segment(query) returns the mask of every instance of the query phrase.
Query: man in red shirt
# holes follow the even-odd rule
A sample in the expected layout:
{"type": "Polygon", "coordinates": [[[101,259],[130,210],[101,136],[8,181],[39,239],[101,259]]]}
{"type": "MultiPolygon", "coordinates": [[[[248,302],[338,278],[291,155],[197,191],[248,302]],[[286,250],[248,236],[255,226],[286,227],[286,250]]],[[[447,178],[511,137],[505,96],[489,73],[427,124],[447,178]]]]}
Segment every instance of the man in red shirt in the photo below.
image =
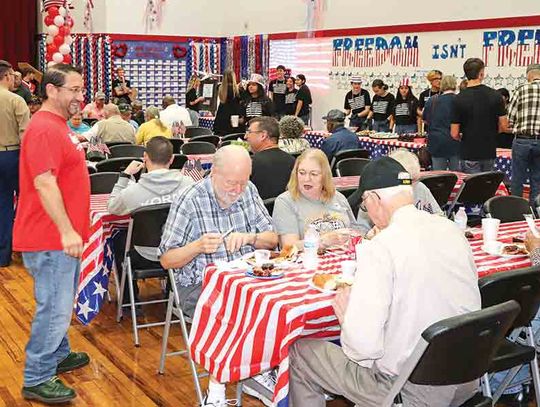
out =
{"type": "Polygon", "coordinates": [[[23,136],[20,158],[20,192],[19,205],[14,228],[14,249],[22,252],[24,263],[34,279],[34,292],[36,307],[29,341],[26,347],[23,396],[28,399],[34,399],[47,403],[58,403],[73,399],[76,395],[74,390],[65,386],[56,375],[89,364],[89,356],[85,353],[71,352],[67,335],[79,279],[80,259],[89,231],[89,204],[90,186],[82,147],[65,122],[78,108],[83,98],[83,80],[79,69],[63,64],[57,64],[48,70],[43,77],[44,102],[41,110],[34,114],[23,136]]]}

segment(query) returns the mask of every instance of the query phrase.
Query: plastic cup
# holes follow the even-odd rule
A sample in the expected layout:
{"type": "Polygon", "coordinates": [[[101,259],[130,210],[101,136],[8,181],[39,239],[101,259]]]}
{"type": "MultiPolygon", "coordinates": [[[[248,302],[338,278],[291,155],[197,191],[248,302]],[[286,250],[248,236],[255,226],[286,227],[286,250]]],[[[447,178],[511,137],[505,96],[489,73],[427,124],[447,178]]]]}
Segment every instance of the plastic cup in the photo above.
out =
{"type": "Polygon", "coordinates": [[[345,277],[354,277],[355,271],[356,273],[357,262],[353,260],[346,260],[341,262],[341,267],[342,275],[345,277]]]}
{"type": "Polygon", "coordinates": [[[498,236],[498,232],[500,224],[500,220],[495,218],[482,218],[482,224],[483,238],[484,242],[496,241],[498,236]]]}
{"type": "Polygon", "coordinates": [[[231,115],[230,119],[232,127],[236,127],[235,128],[239,126],[239,115],[231,115]]]}
{"type": "Polygon", "coordinates": [[[258,249],[257,251],[256,249],[254,253],[255,257],[255,261],[257,265],[261,265],[269,261],[270,257],[270,251],[268,250],[262,249],[258,249]]]}

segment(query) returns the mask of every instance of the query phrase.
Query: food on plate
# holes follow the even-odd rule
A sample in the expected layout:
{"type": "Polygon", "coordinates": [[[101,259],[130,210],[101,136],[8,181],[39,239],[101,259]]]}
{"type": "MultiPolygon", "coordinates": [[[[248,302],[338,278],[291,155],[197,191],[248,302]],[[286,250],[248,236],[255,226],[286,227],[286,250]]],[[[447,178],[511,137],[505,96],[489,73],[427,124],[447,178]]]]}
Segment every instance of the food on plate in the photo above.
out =
{"type": "Polygon", "coordinates": [[[261,266],[257,266],[253,267],[253,275],[260,277],[268,277],[272,275],[272,271],[274,270],[274,265],[270,263],[266,263],[261,266]]]}
{"type": "Polygon", "coordinates": [[[317,251],[317,254],[320,256],[324,255],[326,253],[326,249],[322,247],[319,247],[317,251]]]}
{"type": "Polygon", "coordinates": [[[524,243],[524,239],[521,237],[513,237],[512,240],[513,243],[524,243]]]}
{"type": "Polygon", "coordinates": [[[465,232],[465,237],[468,239],[474,239],[474,234],[472,232],[468,231],[465,232]]]}
{"type": "Polygon", "coordinates": [[[285,260],[289,260],[296,256],[298,253],[298,248],[294,245],[285,245],[282,249],[278,257],[277,255],[276,260],[280,259],[285,260]]]}
{"type": "Polygon", "coordinates": [[[352,279],[344,278],[343,276],[331,274],[320,273],[314,275],[312,280],[314,285],[319,288],[325,290],[336,290],[339,288],[343,288],[352,285],[352,279]]]}
{"type": "Polygon", "coordinates": [[[508,245],[503,246],[502,253],[504,255],[527,255],[528,253],[527,249],[523,246],[514,244],[510,244],[508,245]]]}

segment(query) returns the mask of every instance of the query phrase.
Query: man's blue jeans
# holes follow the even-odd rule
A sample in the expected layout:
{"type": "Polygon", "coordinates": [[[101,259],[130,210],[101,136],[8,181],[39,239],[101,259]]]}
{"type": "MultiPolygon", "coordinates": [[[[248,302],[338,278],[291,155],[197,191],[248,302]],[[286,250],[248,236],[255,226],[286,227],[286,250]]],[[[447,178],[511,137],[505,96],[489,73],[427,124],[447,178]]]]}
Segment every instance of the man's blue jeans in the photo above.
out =
{"type": "Polygon", "coordinates": [[[481,160],[460,160],[461,172],[468,174],[475,174],[490,171],[494,171],[494,159],[485,159],[481,160]]]}
{"type": "Polygon", "coordinates": [[[36,303],[36,307],[29,341],[26,347],[26,359],[24,373],[24,386],[30,387],[40,384],[48,380],[56,374],[57,365],[70,354],[70,348],[67,333],[71,320],[73,306],[79,278],[80,259],[69,256],[62,251],[40,251],[38,252],[23,252],[23,259],[24,263],[34,279],[34,295],[36,303]]]}
{"type": "Polygon", "coordinates": [[[540,140],[532,139],[515,138],[512,145],[512,168],[511,191],[512,195],[521,197],[523,194],[523,185],[529,177],[530,189],[529,201],[531,206],[535,207],[534,202],[539,193],[540,183],[540,140]]]}
{"type": "Polygon", "coordinates": [[[12,235],[14,216],[14,193],[18,194],[18,184],[19,178],[18,174],[19,160],[19,150],[13,151],[4,151],[0,152],[0,266],[9,264],[11,260],[12,248],[12,235]]]}

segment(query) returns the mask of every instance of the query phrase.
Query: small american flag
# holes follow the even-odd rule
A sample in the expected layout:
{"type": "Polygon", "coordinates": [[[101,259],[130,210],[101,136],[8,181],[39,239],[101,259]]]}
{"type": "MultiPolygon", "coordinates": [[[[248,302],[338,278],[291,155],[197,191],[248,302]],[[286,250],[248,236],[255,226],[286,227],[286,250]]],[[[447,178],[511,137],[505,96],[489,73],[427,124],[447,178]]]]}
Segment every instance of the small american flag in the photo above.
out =
{"type": "Polygon", "coordinates": [[[183,174],[192,178],[193,180],[198,181],[202,180],[204,177],[205,171],[202,166],[201,161],[198,159],[194,160],[189,160],[185,163],[183,168],[182,170],[183,174]]]}

